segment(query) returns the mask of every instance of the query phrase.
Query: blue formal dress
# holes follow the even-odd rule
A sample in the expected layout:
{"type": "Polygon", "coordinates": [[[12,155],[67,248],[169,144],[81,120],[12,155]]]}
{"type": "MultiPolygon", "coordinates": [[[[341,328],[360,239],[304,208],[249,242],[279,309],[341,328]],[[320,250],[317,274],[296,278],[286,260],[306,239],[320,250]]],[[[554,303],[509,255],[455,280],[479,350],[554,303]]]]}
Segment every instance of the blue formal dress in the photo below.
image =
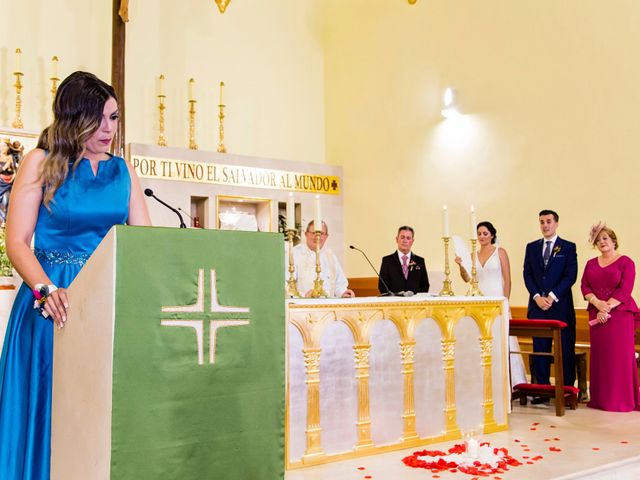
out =
{"type": "MultiPolygon", "coordinates": [[[[54,324],[33,309],[34,297],[29,287],[24,283],[18,291],[8,323],[0,363],[0,480],[48,480],[50,476],[50,443],[53,334],[54,324]]],[[[93,174],[89,160],[83,159],[56,192],[49,210],[41,204],[35,231],[35,254],[52,282],[59,287],[68,287],[89,257],[112,226],[127,222],[131,182],[127,167],[123,158],[113,157],[99,163],[97,174],[93,174]]]]}

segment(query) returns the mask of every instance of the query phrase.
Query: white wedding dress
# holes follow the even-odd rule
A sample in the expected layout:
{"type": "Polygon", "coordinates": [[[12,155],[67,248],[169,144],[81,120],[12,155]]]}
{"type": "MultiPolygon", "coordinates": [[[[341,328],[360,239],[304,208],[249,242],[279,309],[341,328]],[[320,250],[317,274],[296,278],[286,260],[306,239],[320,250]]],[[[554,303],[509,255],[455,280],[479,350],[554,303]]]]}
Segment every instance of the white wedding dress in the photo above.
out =
{"type": "MultiPolygon", "coordinates": [[[[476,262],[478,285],[483,295],[490,296],[504,296],[503,285],[503,279],[499,254],[497,246],[483,267],[479,261],[476,262]]],[[[527,382],[526,373],[523,359],[521,355],[509,355],[511,372],[511,384],[512,386],[527,382]]],[[[517,337],[509,336],[509,347],[510,351],[519,351],[519,346],[517,337]]]]}

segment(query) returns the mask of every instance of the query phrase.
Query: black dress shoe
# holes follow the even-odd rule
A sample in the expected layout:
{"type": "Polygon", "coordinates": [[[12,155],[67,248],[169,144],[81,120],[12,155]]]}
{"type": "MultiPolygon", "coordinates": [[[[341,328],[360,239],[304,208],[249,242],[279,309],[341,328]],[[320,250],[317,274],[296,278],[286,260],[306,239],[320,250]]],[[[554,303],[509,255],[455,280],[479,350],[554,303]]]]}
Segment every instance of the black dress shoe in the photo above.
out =
{"type": "Polygon", "coordinates": [[[542,404],[549,405],[550,403],[548,398],[542,397],[533,397],[532,401],[531,402],[532,405],[538,405],[542,404]]]}

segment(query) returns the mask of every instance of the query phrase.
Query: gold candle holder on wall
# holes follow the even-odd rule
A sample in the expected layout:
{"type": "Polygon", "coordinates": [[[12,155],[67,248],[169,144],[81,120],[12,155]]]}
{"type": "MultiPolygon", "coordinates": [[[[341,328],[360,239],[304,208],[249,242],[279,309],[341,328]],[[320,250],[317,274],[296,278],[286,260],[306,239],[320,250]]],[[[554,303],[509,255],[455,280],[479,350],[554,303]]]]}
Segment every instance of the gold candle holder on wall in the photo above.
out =
{"type": "Polygon", "coordinates": [[[294,275],[295,269],[294,263],[293,246],[293,241],[295,234],[296,230],[288,229],[286,232],[288,244],[289,265],[288,269],[289,273],[289,277],[287,281],[287,297],[299,297],[301,296],[297,288],[297,283],[294,275]]]}
{"type": "Polygon", "coordinates": [[[444,246],[445,252],[445,268],[444,272],[445,274],[445,278],[443,282],[443,286],[440,292],[439,291],[439,296],[453,296],[455,295],[452,289],[452,283],[450,278],[449,256],[448,251],[450,239],[449,237],[443,237],[444,246]]]}
{"type": "Polygon", "coordinates": [[[54,100],[57,92],[58,83],[60,79],[58,75],[58,62],[59,60],[57,56],[52,56],[52,75],[49,80],[53,83],[50,91],[52,95],[52,100],[54,100]]]}
{"type": "Polygon", "coordinates": [[[14,74],[16,78],[16,81],[14,85],[16,91],[15,110],[15,118],[11,127],[20,129],[24,128],[24,126],[21,117],[21,94],[22,86],[21,78],[23,75],[23,73],[17,70],[14,74]]]}
{"type": "Polygon", "coordinates": [[[167,97],[163,94],[157,95],[158,99],[159,121],[159,131],[157,143],[158,146],[167,146],[165,135],[165,123],[164,112],[166,108],[164,104],[164,99],[167,97]]]}
{"type": "Polygon", "coordinates": [[[483,295],[479,288],[478,283],[477,277],[476,260],[477,262],[476,247],[477,239],[471,239],[472,249],[471,257],[472,265],[471,273],[470,286],[467,296],[481,296],[483,295]]]}
{"type": "Polygon", "coordinates": [[[316,256],[316,278],[314,281],[314,286],[311,295],[312,298],[316,298],[327,297],[328,295],[323,288],[323,281],[320,276],[321,272],[320,249],[320,244],[321,240],[322,230],[315,230],[316,240],[316,246],[315,250],[316,256]]]}
{"type": "Polygon", "coordinates": [[[219,121],[218,136],[218,143],[217,152],[222,153],[227,153],[226,148],[224,144],[224,117],[225,119],[224,110],[225,106],[223,102],[223,94],[224,82],[220,82],[220,87],[219,106],[218,104],[219,110],[218,117],[219,121]]]}
{"type": "Polygon", "coordinates": [[[196,111],[195,107],[196,101],[192,99],[193,100],[189,100],[189,149],[196,150],[198,149],[195,139],[195,119],[196,111]]]}

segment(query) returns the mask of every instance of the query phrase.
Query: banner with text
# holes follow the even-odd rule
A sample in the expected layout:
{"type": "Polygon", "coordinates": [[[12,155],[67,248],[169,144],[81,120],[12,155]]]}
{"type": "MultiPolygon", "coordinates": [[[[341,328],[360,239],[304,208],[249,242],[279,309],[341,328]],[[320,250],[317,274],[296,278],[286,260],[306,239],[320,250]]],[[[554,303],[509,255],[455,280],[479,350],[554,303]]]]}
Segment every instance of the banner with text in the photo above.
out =
{"type": "Polygon", "coordinates": [[[139,178],[148,178],[203,183],[229,185],[233,186],[284,190],[336,195],[340,194],[340,177],[263,168],[171,159],[137,155],[131,155],[131,162],[139,178]]]}

